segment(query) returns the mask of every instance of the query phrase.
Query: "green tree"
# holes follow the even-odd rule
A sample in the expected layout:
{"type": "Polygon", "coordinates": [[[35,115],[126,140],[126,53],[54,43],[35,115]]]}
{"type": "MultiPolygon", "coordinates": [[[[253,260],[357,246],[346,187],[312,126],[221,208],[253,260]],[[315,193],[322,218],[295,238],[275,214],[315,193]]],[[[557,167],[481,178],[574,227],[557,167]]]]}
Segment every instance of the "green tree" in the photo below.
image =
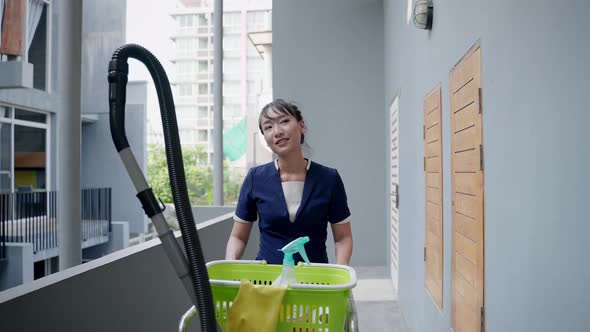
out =
{"type": "MultiPolygon", "coordinates": [[[[194,147],[183,147],[183,160],[188,193],[192,205],[213,205],[213,170],[211,166],[204,165],[207,159],[207,153],[204,146],[199,145],[194,147]]],[[[171,191],[169,183],[168,172],[164,146],[158,145],[150,145],[148,148],[148,181],[154,192],[155,196],[159,198],[165,203],[173,203],[171,191]]],[[[235,205],[241,184],[245,175],[245,170],[230,168],[227,160],[224,160],[223,166],[224,180],[224,201],[225,205],[235,205]]]]}

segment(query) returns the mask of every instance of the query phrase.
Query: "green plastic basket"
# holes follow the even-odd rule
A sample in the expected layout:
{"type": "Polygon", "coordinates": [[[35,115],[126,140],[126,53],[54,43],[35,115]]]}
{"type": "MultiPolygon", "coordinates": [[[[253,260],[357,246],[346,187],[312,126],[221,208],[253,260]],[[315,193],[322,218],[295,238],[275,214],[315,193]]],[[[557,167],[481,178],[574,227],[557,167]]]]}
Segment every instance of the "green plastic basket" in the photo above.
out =
{"type": "MultiPolygon", "coordinates": [[[[287,289],[280,310],[276,332],[338,332],[343,331],[345,323],[347,310],[347,304],[351,289],[356,286],[356,275],[354,269],[347,266],[327,264],[312,264],[308,266],[295,266],[295,273],[299,284],[293,284],[287,289]]],[[[267,264],[262,261],[214,261],[207,264],[210,281],[218,324],[226,331],[226,321],[229,310],[238,292],[241,280],[246,279],[256,285],[270,285],[280,274],[283,266],[267,264]]]]}

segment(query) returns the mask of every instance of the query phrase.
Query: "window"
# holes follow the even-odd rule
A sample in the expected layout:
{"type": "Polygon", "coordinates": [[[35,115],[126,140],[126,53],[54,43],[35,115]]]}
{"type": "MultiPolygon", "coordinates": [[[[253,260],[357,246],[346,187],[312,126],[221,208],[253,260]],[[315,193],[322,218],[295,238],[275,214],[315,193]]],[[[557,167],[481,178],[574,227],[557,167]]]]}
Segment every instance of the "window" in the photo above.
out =
{"type": "Polygon", "coordinates": [[[200,73],[204,73],[208,72],[208,61],[206,60],[202,60],[198,61],[198,72],[200,73]]]}
{"type": "Polygon", "coordinates": [[[0,122],[0,192],[11,192],[12,190],[12,145],[12,126],[8,123],[4,123],[0,122]]]}
{"type": "Polygon", "coordinates": [[[179,87],[179,95],[182,96],[193,96],[194,94],[194,85],[192,84],[180,84],[179,87]]]}
{"type": "Polygon", "coordinates": [[[208,95],[208,90],[207,83],[199,83],[198,86],[198,94],[201,95],[208,95]]]}
{"type": "Polygon", "coordinates": [[[0,118],[11,118],[11,109],[7,107],[1,106],[0,107],[0,118]]]}
{"type": "Polygon", "coordinates": [[[205,50],[209,48],[208,38],[206,37],[199,37],[198,40],[198,49],[201,50],[205,50]]]}
{"type": "Polygon", "coordinates": [[[194,24],[193,15],[183,15],[178,17],[179,26],[182,28],[185,28],[194,26],[194,24]]]}
{"type": "Polygon", "coordinates": [[[206,14],[198,14],[197,17],[197,22],[198,26],[208,26],[209,24],[209,20],[206,14]]]}
{"type": "Polygon", "coordinates": [[[201,119],[207,119],[208,117],[209,112],[208,111],[208,107],[206,106],[199,106],[198,109],[198,118],[201,119]]]}
{"type": "Polygon", "coordinates": [[[20,188],[37,189],[47,189],[47,184],[47,139],[47,114],[18,109],[14,109],[0,105],[0,191],[12,192],[20,188]]]}
{"type": "Polygon", "coordinates": [[[15,112],[15,119],[34,122],[41,123],[46,123],[46,115],[41,113],[27,111],[20,109],[16,109],[15,112]]]}
{"type": "Polygon", "coordinates": [[[182,52],[189,52],[194,50],[195,48],[195,39],[193,38],[181,38],[176,41],[176,47],[177,51],[182,52]]]}
{"type": "Polygon", "coordinates": [[[238,13],[229,13],[225,12],[223,16],[223,20],[224,30],[225,33],[239,33],[241,29],[241,13],[237,12],[238,13]]]}
{"type": "Polygon", "coordinates": [[[248,13],[247,18],[247,28],[249,32],[256,31],[261,31],[268,30],[270,26],[270,20],[269,22],[270,12],[268,11],[253,11],[248,13]]]}
{"type": "Polygon", "coordinates": [[[195,62],[193,61],[183,61],[178,63],[177,72],[177,73],[181,74],[185,74],[194,72],[195,70],[195,62]]]}
{"type": "Polygon", "coordinates": [[[204,129],[199,129],[197,132],[197,137],[199,142],[207,142],[208,140],[208,130],[204,129]]]}

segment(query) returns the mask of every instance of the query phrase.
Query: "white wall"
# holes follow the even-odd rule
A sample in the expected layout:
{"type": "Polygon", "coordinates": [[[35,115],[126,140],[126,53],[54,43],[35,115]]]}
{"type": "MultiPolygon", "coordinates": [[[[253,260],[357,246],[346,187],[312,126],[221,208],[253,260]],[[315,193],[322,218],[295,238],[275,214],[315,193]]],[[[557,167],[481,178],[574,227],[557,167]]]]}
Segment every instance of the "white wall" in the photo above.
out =
{"type": "Polygon", "coordinates": [[[450,259],[451,255],[449,71],[477,40],[481,44],[482,69],[485,181],[485,272],[486,332],[520,331],[587,331],[590,324],[590,274],[589,253],[590,213],[586,202],[590,194],[590,182],[586,169],[590,161],[587,126],[590,121],[586,89],[590,72],[587,56],[590,50],[588,13],[589,5],[583,0],[551,1],[436,1],[433,31],[419,30],[406,23],[406,1],[384,0],[385,24],[385,101],[390,102],[397,88],[401,89],[400,108],[400,171],[401,175],[400,238],[400,299],[402,311],[412,332],[450,331],[450,259]],[[444,309],[438,312],[424,288],[423,246],[424,242],[424,195],[422,126],[423,122],[422,105],[424,97],[438,82],[442,82],[444,204],[444,309]]]}
{"type": "MultiPolygon", "coordinates": [[[[337,169],[343,178],[352,215],[354,244],[353,265],[385,265],[387,252],[386,221],[386,170],[384,153],[387,141],[383,126],[386,120],[386,114],[383,91],[383,35],[382,2],[375,0],[312,0],[282,1],[274,0],[273,6],[273,96],[296,102],[300,107],[309,130],[306,139],[313,149],[312,160],[337,169]]],[[[333,246],[328,246],[328,253],[333,258],[333,246]]],[[[330,234],[327,243],[333,243],[330,234]]]]}

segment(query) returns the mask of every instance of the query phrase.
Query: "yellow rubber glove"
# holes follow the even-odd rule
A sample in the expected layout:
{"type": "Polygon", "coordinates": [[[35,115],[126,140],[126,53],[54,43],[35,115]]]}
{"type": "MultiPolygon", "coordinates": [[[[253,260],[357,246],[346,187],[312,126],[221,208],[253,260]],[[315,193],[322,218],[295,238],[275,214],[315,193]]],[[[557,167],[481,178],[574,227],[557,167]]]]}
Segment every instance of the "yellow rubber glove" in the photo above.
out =
{"type": "Polygon", "coordinates": [[[280,308],[286,291],[286,287],[281,287],[261,285],[256,286],[247,280],[242,280],[238,293],[228,314],[227,323],[228,332],[255,332],[253,331],[267,332],[276,331],[280,308]]]}

